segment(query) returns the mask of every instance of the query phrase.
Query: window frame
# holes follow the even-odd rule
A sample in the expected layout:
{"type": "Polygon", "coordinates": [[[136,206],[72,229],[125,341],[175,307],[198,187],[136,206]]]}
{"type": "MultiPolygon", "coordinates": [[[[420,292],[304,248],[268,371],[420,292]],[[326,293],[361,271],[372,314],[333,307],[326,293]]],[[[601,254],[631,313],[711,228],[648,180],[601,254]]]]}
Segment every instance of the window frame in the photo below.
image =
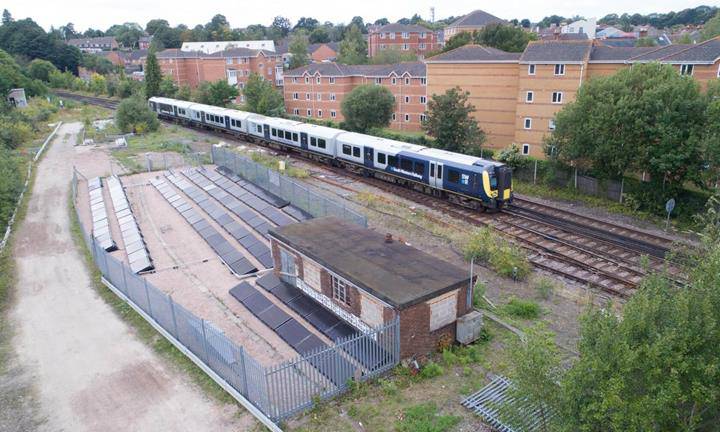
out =
{"type": "Polygon", "coordinates": [[[528,75],[532,76],[536,75],[536,65],[534,64],[529,64],[528,67],[528,75]]]}
{"type": "Polygon", "coordinates": [[[526,156],[530,155],[530,144],[528,143],[523,143],[522,146],[521,150],[521,154],[524,156],[526,156]]]}
{"type": "Polygon", "coordinates": [[[523,128],[526,130],[531,130],[532,128],[532,118],[528,117],[525,117],[523,123],[523,128]]]}
{"type": "Polygon", "coordinates": [[[557,76],[564,76],[565,74],[565,64],[559,63],[554,65],[554,75],[557,76]]]}
{"type": "Polygon", "coordinates": [[[680,67],[680,75],[685,76],[693,76],[694,72],[694,64],[681,64],[680,67]],[[689,74],[688,72],[689,69],[689,74]]]}
{"type": "Polygon", "coordinates": [[[554,91],[552,94],[551,98],[551,102],[554,104],[562,104],[563,102],[563,92],[561,91],[554,91]]]}
{"type": "Polygon", "coordinates": [[[530,91],[526,91],[525,102],[526,103],[533,103],[534,101],[534,91],[528,90],[530,91]]]}
{"type": "Polygon", "coordinates": [[[333,301],[334,300],[348,307],[352,306],[350,300],[348,293],[348,285],[350,285],[348,282],[336,276],[331,274],[331,285],[333,301]]]}

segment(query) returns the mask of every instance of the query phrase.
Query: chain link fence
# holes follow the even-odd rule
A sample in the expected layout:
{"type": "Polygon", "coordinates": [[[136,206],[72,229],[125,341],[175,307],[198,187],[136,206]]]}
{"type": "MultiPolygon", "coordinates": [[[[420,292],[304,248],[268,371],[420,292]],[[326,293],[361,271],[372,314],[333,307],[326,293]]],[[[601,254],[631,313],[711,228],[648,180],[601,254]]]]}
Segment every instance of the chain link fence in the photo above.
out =
{"type": "Polygon", "coordinates": [[[565,167],[557,165],[553,165],[535,160],[534,162],[527,166],[517,168],[512,172],[515,179],[526,182],[536,184],[540,183],[559,188],[573,188],[584,194],[605,198],[616,201],[621,202],[624,186],[624,182],[615,180],[601,180],[591,176],[585,175],[570,167],[565,167]]]}
{"type": "Polygon", "coordinates": [[[134,274],[124,262],[114,257],[97,244],[82,222],[77,204],[79,174],[74,169],[72,181],[73,202],[84,240],[107,286],[129,304],[149,322],[273,431],[279,431],[278,422],[314,405],[316,400],[326,399],[346,391],[352,379],[364,380],[378,376],[398,364],[400,352],[399,320],[394,321],[367,334],[353,335],[331,346],[320,348],[281,364],[269,367],[264,366],[210,323],[194,315],[140,275],[134,274]]]}
{"type": "Polygon", "coordinates": [[[215,165],[223,167],[269,192],[288,200],[292,204],[308,213],[314,217],[335,216],[363,226],[367,228],[367,221],[366,217],[312,190],[307,186],[302,185],[279,173],[240,155],[233,151],[222,147],[212,146],[212,159],[215,165]]]}

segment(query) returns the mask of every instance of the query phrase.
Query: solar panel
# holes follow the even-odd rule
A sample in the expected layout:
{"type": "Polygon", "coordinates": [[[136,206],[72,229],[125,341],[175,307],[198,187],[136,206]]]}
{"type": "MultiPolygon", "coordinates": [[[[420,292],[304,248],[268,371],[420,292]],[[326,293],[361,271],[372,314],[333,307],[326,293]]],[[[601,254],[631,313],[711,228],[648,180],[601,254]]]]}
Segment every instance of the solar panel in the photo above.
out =
{"type": "Polygon", "coordinates": [[[257,279],[257,284],[268,291],[270,291],[278,286],[282,285],[282,281],[272,272],[269,272],[258,278],[257,279]]]}
{"type": "MultiPolygon", "coordinates": [[[[311,351],[319,350],[317,349],[321,348],[325,348],[329,346],[315,335],[311,333],[305,339],[298,343],[292,346],[296,351],[301,354],[305,354],[311,351]]],[[[324,374],[329,370],[333,368],[322,368],[321,372],[324,374]]]]}
{"type": "Polygon", "coordinates": [[[301,316],[304,317],[318,310],[320,306],[314,301],[308,297],[304,295],[300,295],[288,303],[287,304],[290,308],[296,312],[301,316]]]}
{"type": "Polygon", "coordinates": [[[247,282],[241,282],[241,283],[230,289],[229,293],[240,302],[254,294],[258,293],[257,289],[256,289],[251,285],[247,282]]]}
{"type": "Polygon", "coordinates": [[[334,341],[335,341],[341,338],[345,338],[349,336],[357,333],[357,331],[352,327],[344,322],[341,321],[336,325],[326,330],[324,333],[327,337],[334,341]]]}
{"type": "Polygon", "coordinates": [[[287,284],[284,283],[279,286],[272,289],[272,294],[274,295],[285,304],[288,304],[300,296],[303,295],[300,290],[287,284]]]}
{"type": "Polygon", "coordinates": [[[338,324],[341,320],[335,315],[323,307],[314,312],[304,317],[308,322],[314,326],[320,331],[324,333],[329,329],[334,326],[338,324]]]}
{"type": "Polygon", "coordinates": [[[233,247],[232,250],[228,252],[221,254],[221,257],[225,263],[230,264],[235,262],[242,258],[243,258],[243,254],[233,247]]]}
{"type": "Polygon", "coordinates": [[[274,306],[271,301],[267,299],[264,295],[259,292],[242,300],[243,305],[245,305],[247,309],[253,313],[253,314],[258,315],[264,311],[271,306],[274,306]]]}
{"type": "Polygon", "coordinates": [[[293,317],[275,330],[282,339],[292,346],[297,345],[310,335],[311,333],[295,319],[293,317]]]}
{"type": "Polygon", "coordinates": [[[257,271],[256,267],[250,263],[248,259],[244,257],[229,265],[232,271],[237,274],[242,275],[250,273],[257,271]]]}
{"type": "Polygon", "coordinates": [[[275,305],[272,305],[258,315],[258,318],[269,327],[274,330],[291,319],[290,315],[285,312],[281,309],[275,305]]]}
{"type": "Polygon", "coordinates": [[[153,269],[154,268],[146,245],[143,240],[138,224],[131,208],[121,181],[117,176],[111,176],[106,181],[118,222],[128,258],[131,270],[136,273],[153,269]]]}
{"type": "Polygon", "coordinates": [[[265,267],[268,268],[272,268],[274,265],[274,261],[270,251],[264,254],[257,257],[258,261],[265,267]]]}

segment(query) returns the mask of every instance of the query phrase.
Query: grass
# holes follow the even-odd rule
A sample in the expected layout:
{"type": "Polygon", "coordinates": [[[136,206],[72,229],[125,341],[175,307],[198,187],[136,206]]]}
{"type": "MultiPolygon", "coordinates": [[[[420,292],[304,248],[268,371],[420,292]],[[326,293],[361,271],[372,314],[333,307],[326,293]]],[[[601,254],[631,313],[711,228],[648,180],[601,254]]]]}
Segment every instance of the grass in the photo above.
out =
{"type": "Polygon", "coordinates": [[[517,246],[502,238],[498,235],[489,227],[485,227],[476,231],[467,241],[464,247],[464,253],[467,260],[474,259],[486,263],[497,273],[502,276],[512,278],[516,280],[523,280],[531,273],[531,266],[524,252],[517,246]]]}
{"type": "Polygon", "coordinates": [[[504,305],[502,309],[503,313],[512,317],[526,319],[536,319],[540,317],[542,311],[539,305],[533,301],[520,299],[515,297],[511,297],[507,304],[504,305]]]}
{"type": "Polygon", "coordinates": [[[535,279],[533,282],[534,287],[539,297],[544,300],[549,300],[553,295],[557,287],[555,282],[551,278],[542,276],[535,279]]]}
{"type": "Polygon", "coordinates": [[[439,414],[436,404],[432,402],[428,402],[407,408],[403,412],[403,416],[396,424],[396,430],[399,432],[443,432],[449,430],[461,421],[461,417],[450,415],[443,415],[439,414]]]}
{"type": "Polygon", "coordinates": [[[150,347],[162,358],[184,373],[208,395],[213,399],[224,404],[233,404],[243,409],[238,403],[214,381],[165,338],[161,335],[129,305],[117,296],[101,282],[101,274],[93,259],[92,254],[85,244],[81,226],[77,215],[73,207],[72,196],[68,197],[72,234],[76,244],[83,256],[95,289],[99,296],[112,308],[114,312],[130,326],[137,338],[150,347]]]}
{"type": "Polygon", "coordinates": [[[113,116],[113,111],[109,109],[94,105],[85,104],[69,100],[63,100],[64,104],[64,108],[59,111],[56,117],[58,121],[69,122],[85,122],[86,119],[94,120],[112,118],[113,116]]]}
{"type": "Polygon", "coordinates": [[[249,156],[253,161],[273,170],[278,171],[290,177],[301,179],[308,178],[310,175],[308,171],[302,168],[296,167],[293,164],[292,160],[271,155],[265,152],[257,151],[248,151],[238,150],[242,153],[249,156]],[[280,171],[280,161],[284,162],[284,171],[280,171]]]}

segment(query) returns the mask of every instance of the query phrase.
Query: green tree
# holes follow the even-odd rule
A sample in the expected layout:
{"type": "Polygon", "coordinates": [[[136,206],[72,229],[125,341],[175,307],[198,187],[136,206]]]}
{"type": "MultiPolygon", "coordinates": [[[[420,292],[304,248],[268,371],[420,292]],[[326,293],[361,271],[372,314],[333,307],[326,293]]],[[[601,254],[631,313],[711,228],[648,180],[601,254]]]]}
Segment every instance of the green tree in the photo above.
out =
{"type": "Polygon", "coordinates": [[[178,89],[176,96],[176,98],[181,100],[190,101],[192,96],[192,92],[191,88],[187,85],[181,85],[178,89]]]}
{"type": "Polygon", "coordinates": [[[313,30],[312,31],[309,36],[309,43],[315,44],[316,43],[327,43],[331,41],[329,32],[328,32],[327,28],[323,26],[324,27],[319,27],[313,30]]]}
{"type": "Polygon", "coordinates": [[[491,24],[486,26],[474,35],[475,42],[479,44],[510,52],[520,52],[524,51],[530,41],[538,39],[535,33],[528,32],[520,28],[502,24],[491,24]]]}
{"type": "Polygon", "coordinates": [[[351,25],[346,32],[344,38],[340,43],[337,61],[344,64],[362,64],[367,62],[367,44],[360,29],[355,25],[351,25]]]}
{"type": "Polygon", "coordinates": [[[271,25],[279,34],[283,38],[287,36],[292,26],[290,21],[288,18],[280,16],[276,16],[273,21],[271,25]]]}
{"type": "Polygon", "coordinates": [[[691,38],[689,33],[683,33],[680,37],[676,42],[678,44],[692,44],[693,42],[692,38],[691,38]]]}
{"type": "Polygon", "coordinates": [[[592,167],[597,174],[615,178],[630,170],[648,172],[656,186],[654,190],[666,199],[687,180],[695,180],[702,170],[701,137],[706,120],[707,99],[700,93],[699,86],[691,77],[681,76],[673,66],[652,63],[636,65],[610,76],[590,80],[581,87],[574,102],[566,105],[555,117],[556,128],[546,143],[555,148],[555,153],[559,159],[581,167],[592,167]]]}
{"type": "Polygon", "coordinates": [[[390,91],[386,87],[370,84],[357,86],[348,94],[344,98],[341,105],[341,110],[345,119],[345,126],[350,130],[360,132],[364,132],[371,128],[378,127],[382,128],[389,125],[395,105],[394,97],[390,91]]]}
{"type": "Polygon", "coordinates": [[[116,125],[122,132],[127,133],[131,132],[140,133],[149,132],[157,130],[159,126],[159,122],[154,112],[150,110],[145,100],[139,96],[135,96],[124,99],[119,105],[116,111],[115,118],[116,125]]]}
{"type": "Polygon", "coordinates": [[[472,43],[474,39],[473,33],[469,32],[463,31],[451,37],[446,43],[442,51],[445,52],[455,49],[468,44],[472,43]]]}
{"type": "Polygon", "coordinates": [[[170,26],[168,21],[164,19],[151,19],[146,25],[145,30],[149,35],[153,35],[159,31],[159,30],[169,28],[170,26]]]}
{"type": "Polygon", "coordinates": [[[702,34],[702,40],[708,40],[718,36],[720,36],[720,11],[714,17],[707,21],[703,27],[702,34]]]}
{"type": "Polygon", "coordinates": [[[145,96],[148,98],[160,95],[160,86],[162,78],[162,74],[160,68],[157,58],[154,52],[149,52],[147,57],[144,77],[145,85],[145,96]]]}
{"type": "Polygon", "coordinates": [[[413,53],[408,51],[404,52],[396,48],[389,48],[378,51],[378,53],[370,59],[370,64],[394,64],[402,62],[413,61],[417,61],[417,55],[413,53]]]}
{"type": "Polygon", "coordinates": [[[309,64],[308,47],[308,38],[304,31],[297,31],[292,36],[288,47],[289,53],[292,55],[289,64],[289,69],[294,69],[309,64]]]}
{"type": "Polygon", "coordinates": [[[161,81],[159,88],[159,95],[165,97],[171,98],[175,98],[178,92],[178,87],[172,78],[168,76],[164,76],[161,81]]]}
{"type": "Polygon", "coordinates": [[[2,15],[2,24],[8,24],[14,21],[14,20],[11,14],[8,10],[9,9],[4,9],[2,15]]]}
{"type": "Polygon", "coordinates": [[[56,67],[50,62],[45,60],[39,59],[34,59],[28,64],[27,69],[27,73],[29,77],[40,80],[45,82],[49,82],[51,72],[52,73],[58,71],[56,67]]]}
{"type": "Polygon", "coordinates": [[[427,118],[423,125],[423,129],[431,136],[435,137],[438,145],[442,148],[450,151],[471,154],[479,154],[480,147],[485,139],[485,135],[472,115],[476,108],[468,100],[469,92],[463,91],[458,87],[447,90],[443,95],[434,94],[428,103],[427,118]]]}
{"type": "Polygon", "coordinates": [[[200,103],[223,107],[227,106],[239,95],[237,87],[228,84],[226,80],[222,79],[211,83],[209,82],[203,82],[196,90],[195,100],[200,103]]]}
{"type": "Polygon", "coordinates": [[[282,95],[278,90],[274,89],[269,81],[265,80],[256,73],[251,73],[243,91],[245,98],[246,107],[248,111],[265,115],[280,116],[284,111],[284,103],[282,95]]]}
{"type": "Polygon", "coordinates": [[[89,83],[89,90],[97,96],[98,95],[105,92],[107,87],[106,80],[102,75],[95,73],[91,75],[89,83]]]}

